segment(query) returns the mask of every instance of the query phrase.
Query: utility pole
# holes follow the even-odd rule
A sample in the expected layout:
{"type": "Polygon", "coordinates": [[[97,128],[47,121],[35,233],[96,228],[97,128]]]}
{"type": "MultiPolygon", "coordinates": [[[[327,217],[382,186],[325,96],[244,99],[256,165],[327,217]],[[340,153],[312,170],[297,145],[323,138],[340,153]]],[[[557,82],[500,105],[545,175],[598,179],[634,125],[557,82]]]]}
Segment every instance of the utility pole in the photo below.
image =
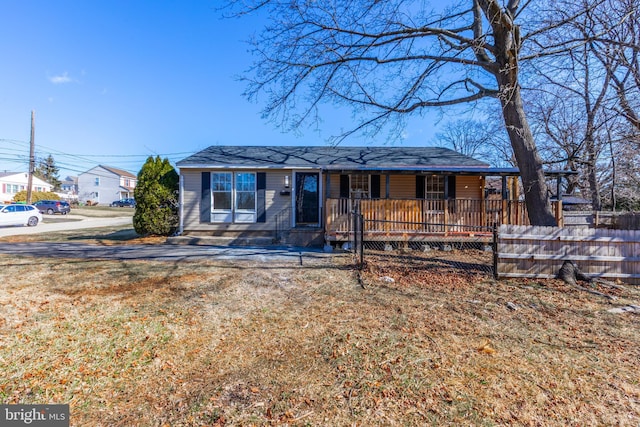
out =
{"type": "Polygon", "coordinates": [[[26,204],[31,204],[32,192],[33,175],[35,167],[35,112],[33,109],[31,112],[31,123],[30,146],[29,169],[27,191],[26,204]]]}

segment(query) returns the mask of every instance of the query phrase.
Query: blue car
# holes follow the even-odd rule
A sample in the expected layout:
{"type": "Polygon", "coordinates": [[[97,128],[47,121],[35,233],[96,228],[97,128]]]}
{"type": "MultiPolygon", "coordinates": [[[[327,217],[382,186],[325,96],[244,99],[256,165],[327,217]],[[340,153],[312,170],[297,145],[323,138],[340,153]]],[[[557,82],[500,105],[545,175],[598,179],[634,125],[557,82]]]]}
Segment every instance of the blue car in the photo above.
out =
{"type": "Polygon", "coordinates": [[[124,198],[126,199],[116,200],[118,201],[113,201],[110,206],[113,207],[135,207],[136,204],[135,199],[131,198],[124,198]]]}

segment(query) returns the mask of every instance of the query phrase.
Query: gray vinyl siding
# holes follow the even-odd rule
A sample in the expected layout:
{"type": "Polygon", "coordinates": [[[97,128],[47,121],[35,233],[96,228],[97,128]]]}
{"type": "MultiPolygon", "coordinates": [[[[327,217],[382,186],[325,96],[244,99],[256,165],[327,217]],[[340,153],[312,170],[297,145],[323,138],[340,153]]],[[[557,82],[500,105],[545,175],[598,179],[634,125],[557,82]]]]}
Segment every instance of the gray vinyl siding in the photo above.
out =
{"type": "Polygon", "coordinates": [[[291,206],[291,195],[281,195],[280,193],[284,188],[284,175],[292,176],[291,171],[275,170],[261,170],[239,169],[235,170],[223,169],[186,169],[180,171],[183,178],[183,222],[185,232],[192,231],[210,232],[223,231],[270,231],[275,229],[275,218],[278,213],[291,206]],[[200,221],[201,190],[201,172],[266,172],[265,204],[266,216],[266,222],[262,223],[212,223],[200,221]]]}

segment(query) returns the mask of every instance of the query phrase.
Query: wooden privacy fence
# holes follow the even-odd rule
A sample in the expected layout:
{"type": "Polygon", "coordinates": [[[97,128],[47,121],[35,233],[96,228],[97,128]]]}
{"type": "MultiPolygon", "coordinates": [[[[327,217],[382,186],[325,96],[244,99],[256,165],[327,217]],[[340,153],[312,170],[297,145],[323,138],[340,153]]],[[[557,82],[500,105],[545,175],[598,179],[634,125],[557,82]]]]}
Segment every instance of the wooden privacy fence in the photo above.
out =
{"type": "Polygon", "coordinates": [[[497,247],[497,278],[516,277],[541,278],[554,278],[565,260],[576,262],[583,273],[590,277],[618,279],[634,283],[640,282],[640,230],[622,230],[579,228],[542,227],[503,225],[499,227],[497,247]]]}

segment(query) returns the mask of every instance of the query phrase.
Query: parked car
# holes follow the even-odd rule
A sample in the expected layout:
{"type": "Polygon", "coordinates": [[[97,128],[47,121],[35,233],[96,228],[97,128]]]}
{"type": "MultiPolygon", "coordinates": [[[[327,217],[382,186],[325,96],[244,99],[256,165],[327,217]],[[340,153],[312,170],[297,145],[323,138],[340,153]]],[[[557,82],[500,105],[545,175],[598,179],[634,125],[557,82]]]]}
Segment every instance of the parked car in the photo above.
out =
{"type": "Polygon", "coordinates": [[[32,205],[12,204],[8,205],[0,204],[0,226],[19,225],[36,226],[42,219],[42,215],[36,207],[32,205]]]}
{"type": "Polygon", "coordinates": [[[135,207],[136,205],[135,199],[131,198],[127,198],[115,201],[111,202],[111,207],[135,207]]]}
{"type": "Polygon", "coordinates": [[[42,213],[46,213],[50,215],[57,213],[64,215],[69,213],[71,209],[69,203],[65,201],[59,200],[41,200],[32,204],[42,213]]]}

